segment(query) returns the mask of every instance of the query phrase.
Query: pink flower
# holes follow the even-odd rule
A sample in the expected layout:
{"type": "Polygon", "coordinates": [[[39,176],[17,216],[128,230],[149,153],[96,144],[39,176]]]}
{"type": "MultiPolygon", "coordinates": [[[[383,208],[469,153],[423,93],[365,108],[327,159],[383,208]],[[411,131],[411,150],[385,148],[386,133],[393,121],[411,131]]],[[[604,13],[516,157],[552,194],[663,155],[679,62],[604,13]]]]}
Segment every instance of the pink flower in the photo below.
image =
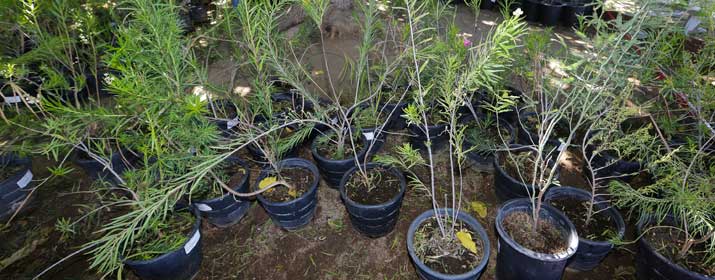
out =
{"type": "Polygon", "coordinates": [[[463,41],[464,47],[470,47],[472,44],[472,42],[468,39],[465,37],[464,36],[463,41]]]}

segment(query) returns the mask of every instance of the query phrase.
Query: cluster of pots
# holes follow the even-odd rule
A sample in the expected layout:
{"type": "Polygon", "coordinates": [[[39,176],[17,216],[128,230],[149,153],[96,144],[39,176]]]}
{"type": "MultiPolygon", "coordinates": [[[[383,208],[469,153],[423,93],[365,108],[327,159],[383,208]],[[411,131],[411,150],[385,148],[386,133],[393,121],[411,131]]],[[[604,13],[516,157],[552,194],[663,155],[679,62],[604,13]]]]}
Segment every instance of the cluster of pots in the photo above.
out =
{"type": "MultiPolygon", "coordinates": [[[[565,26],[575,26],[579,23],[578,16],[588,16],[593,14],[597,2],[593,0],[522,0],[518,3],[515,3],[513,9],[517,7],[521,8],[527,21],[538,22],[546,26],[555,26],[561,24],[565,26]]],[[[483,0],[480,5],[480,9],[495,9],[500,7],[502,0],[483,0]]]]}
{"type": "MultiPolygon", "coordinates": [[[[567,244],[567,250],[553,254],[538,253],[518,244],[503,228],[504,219],[512,212],[532,213],[532,202],[528,197],[538,189],[510,176],[500,165],[499,153],[490,156],[478,155],[469,156],[473,161],[483,164],[491,161],[494,172],[494,192],[503,203],[497,213],[495,226],[498,237],[497,279],[560,279],[566,267],[582,271],[594,269],[614,247],[611,242],[592,240],[578,234],[575,227],[564,213],[549,205],[552,200],[566,198],[581,201],[589,201],[592,194],[582,189],[552,186],[544,196],[540,217],[556,226],[567,244]]],[[[383,166],[400,181],[400,191],[389,201],[376,205],[367,205],[354,202],[346,192],[346,184],[359,170],[355,159],[333,160],[319,153],[317,137],[312,139],[311,152],[315,163],[302,158],[287,158],[277,163],[277,168],[300,168],[313,175],[308,190],[300,196],[288,202],[274,202],[259,194],[256,198],[275,224],[286,230],[297,230],[309,224],[315,214],[317,203],[317,190],[321,176],[330,188],[338,189],[354,229],[363,235],[374,238],[389,234],[396,225],[406,188],[406,179],[400,170],[368,161],[385,141],[385,131],[406,129],[405,120],[397,116],[381,128],[363,128],[362,135],[358,138],[364,148],[356,153],[360,162],[368,162],[363,167],[367,170],[383,166]],[[366,147],[374,147],[369,152],[366,147]]],[[[252,200],[226,193],[220,197],[192,202],[188,208],[195,214],[196,221],[184,244],[180,248],[149,260],[125,260],[125,265],[142,279],[191,279],[199,270],[202,258],[201,218],[218,227],[226,227],[238,223],[250,208],[252,200]]],[[[452,215],[453,209],[428,210],[415,219],[410,226],[407,238],[408,252],[421,279],[476,279],[481,275],[489,259],[489,239],[486,231],[478,221],[464,211],[459,212],[457,219],[472,230],[485,248],[480,263],[469,272],[459,275],[446,275],[430,269],[415,253],[414,235],[420,225],[435,215],[452,215]]],[[[644,279],[708,279],[699,278],[661,255],[642,238],[639,242],[638,273],[644,279]]],[[[6,214],[18,199],[23,198],[32,178],[31,160],[13,155],[8,155],[0,158],[7,165],[20,165],[24,167],[19,173],[0,183],[0,214],[6,214]]],[[[73,161],[80,166],[94,179],[103,179],[117,185],[114,174],[120,174],[132,167],[126,151],[121,150],[110,157],[108,167],[78,154],[73,161]]],[[[530,132],[528,128],[514,129],[517,121],[526,115],[516,111],[500,114],[504,122],[498,124],[510,132],[510,149],[517,151],[521,148],[517,142],[534,140],[514,135],[530,132]]],[[[618,236],[624,237],[625,224],[619,212],[604,200],[596,199],[595,207],[610,218],[618,236]]],[[[251,182],[247,162],[232,156],[224,160],[243,169],[245,176],[230,188],[240,193],[249,192],[251,182]]],[[[605,172],[616,174],[628,172],[634,167],[632,162],[621,162],[605,172]]],[[[254,190],[268,176],[277,170],[265,166],[254,182],[254,190]]],[[[390,104],[382,107],[393,113],[401,111],[407,104],[390,104]]],[[[443,137],[439,132],[430,137],[443,137]]],[[[417,141],[427,140],[416,135],[417,141]]],[[[512,89],[513,94],[519,94],[518,90],[512,89]]],[[[604,161],[610,160],[604,155],[604,161]]],[[[328,135],[322,131],[318,134],[328,135]]]]}

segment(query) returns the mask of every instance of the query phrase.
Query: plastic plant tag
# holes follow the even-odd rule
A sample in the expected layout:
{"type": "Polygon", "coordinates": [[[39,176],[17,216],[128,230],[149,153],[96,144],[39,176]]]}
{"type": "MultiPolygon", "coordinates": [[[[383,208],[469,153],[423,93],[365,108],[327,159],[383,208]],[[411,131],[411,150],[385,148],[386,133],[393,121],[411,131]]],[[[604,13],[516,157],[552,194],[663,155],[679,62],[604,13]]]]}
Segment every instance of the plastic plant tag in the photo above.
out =
{"type": "Polygon", "coordinates": [[[198,209],[199,211],[206,212],[214,210],[208,205],[201,203],[195,203],[195,205],[198,209]]]}
{"type": "Polygon", "coordinates": [[[374,132],[370,131],[372,132],[365,132],[363,133],[365,137],[368,141],[372,141],[375,137],[374,132]]]}
{"type": "Polygon", "coordinates": [[[465,230],[460,230],[460,231],[456,233],[457,238],[458,238],[462,245],[464,247],[473,253],[477,254],[477,251],[476,244],[473,240],[471,234],[465,230]]]}
{"type": "Polygon", "coordinates": [[[198,243],[198,242],[200,238],[200,232],[197,230],[187,243],[184,246],[184,250],[187,255],[191,252],[198,243]]]}
{"type": "Polygon", "coordinates": [[[26,187],[30,182],[32,180],[33,176],[32,172],[29,169],[25,174],[17,183],[18,187],[22,189],[26,187]]]}
{"type": "Polygon", "coordinates": [[[239,121],[238,122],[238,117],[237,117],[233,119],[232,119],[227,122],[227,129],[231,129],[236,126],[238,125],[239,121]]]}
{"type": "Polygon", "coordinates": [[[561,143],[558,148],[557,150],[560,152],[565,150],[567,145],[566,144],[565,142],[561,142],[561,143]]]}
{"type": "Polygon", "coordinates": [[[22,101],[20,97],[21,96],[7,96],[9,97],[4,97],[4,99],[5,103],[9,104],[20,103],[22,101]]]}

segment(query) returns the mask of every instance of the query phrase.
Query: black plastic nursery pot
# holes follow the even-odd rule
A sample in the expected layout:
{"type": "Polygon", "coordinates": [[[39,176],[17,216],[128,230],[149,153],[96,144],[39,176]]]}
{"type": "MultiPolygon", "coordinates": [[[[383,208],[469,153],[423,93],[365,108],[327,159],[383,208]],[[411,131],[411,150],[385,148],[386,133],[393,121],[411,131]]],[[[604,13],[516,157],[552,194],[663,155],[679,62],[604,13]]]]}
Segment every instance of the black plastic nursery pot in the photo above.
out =
{"type": "MultiPolygon", "coordinates": [[[[237,197],[230,193],[226,192],[223,196],[205,200],[193,201],[192,203],[199,212],[205,218],[212,224],[218,227],[227,227],[235,224],[239,222],[249,209],[251,205],[251,201],[247,199],[237,197]]],[[[249,192],[250,173],[247,163],[235,156],[230,156],[224,161],[233,166],[240,166],[245,175],[233,186],[229,186],[233,190],[240,193],[245,193],[249,192]]]]}
{"type": "Polygon", "coordinates": [[[382,105],[384,115],[385,114],[390,114],[392,111],[392,114],[388,123],[385,127],[385,130],[390,131],[396,131],[404,129],[407,127],[407,123],[406,119],[402,117],[403,112],[409,103],[405,102],[400,103],[391,103],[382,105]]]}
{"type": "MultiPolygon", "coordinates": [[[[331,188],[337,189],[343,177],[347,171],[356,166],[356,159],[360,161],[367,160],[365,159],[378,151],[374,148],[374,146],[369,156],[367,152],[369,143],[364,134],[361,133],[359,138],[363,147],[357,153],[357,158],[351,153],[348,158],[340,160],[333,160],[323,155],[318,152],[318,146],[321,138],[320,136],[315,138],[311,146],[311,153],[323,178],[331,188]]],[[[322,137],[329,137],[336,132],[331,131],[322,137]]],[[[348,141],[345,145],[350,145],[348,141]]]]}
{"type": "Polygon", "coordinates": [[[586,4],[582,3],[574,2],[568,2],[564,4],[561,15],[561,21],[563,25],[568,26],[577,26],[579,23],[579,19],[578,21],[579,16],[590,16],[593,12],[593,3],[586,4]]]}
{"type": "Polygon", "coordinates": [[[548,0],[540,4],[541,11],[539,15],[539,19],[540,23],[546,26],[556,26],[560,21],[562,12],[564,5],[562,2],[553,0],[548,0]]]}
{"type": "Polygon", "coordinates": [[[631,175],[626,175],[637,173],[642,170],[642,164],[639,162],[620,159],[612,155],[607,151],[605,151],[594,156],[592,165],[596,168],[600,168],[597,172],[597,176],[601,177],[612,176],[616,176],[627,179],[633,176],[631,175]]]}
{"type": "MultiPolygon", "coordinates": [[[[659,253],[644,237],[640,237],[637,244],[636,265],[636,273],[637,279],[660,280],[714,280],[715,276],[707,276],[687,269],[675,263],[668,258],[659,253]]],[[[653,223],[639,223],[637,226],[637,236],[642,236],[645,225],[653,223]]],[[[665,223],[671,222],[673,218],[667,219],[665,223]]]]}
{"type": "Polygon", "coordinates": [[[369,153],[372,155],[376,154],[384,145],[387,141],[387,134],[384,129],[382,130],[372,127],[374,128],[365,128],[361,129],[363,135],[367,141],[368,145],[369,153]]]}
{"type": "Polygon", "coordinates": [[[179,248],[149,260],[124,260],[124,264],[128,268],[139,278],[143,280],[186,280],[194,278],[200,268],[202,260],[202,239],[200,226],[202,221],[196,210],[193,210],[196,220],[192,230],[189,234],[186,242],[179,248]]]}
{"type": "MultiPolygon", "coordinates": [[[[642,169],[642,165],[640,162],[621,159],[613,155],[611,151],[601,151],[594,155],[593,154],[597,147],[595,143],[586,147],[586,157],[593,157],[592,166],[596,171],[596,175],[599,177],[617,177],[626,180],[634,176],[628,174],[639,173],[642,169]]],[[[599,133],[599,131],[597,131],[592,134],[587,134],[586,137],[590,137],[599,133]]]]}
{"type": "MultiPolygon", "coordinates": [[[[495,153],[493,163],[495,172],[494,175],[494,190],[497,197],[501,202],[518,198],[525,198],[535,196],[539,193],[539,187],[529,184],[522,183],[520,179],[511,177],[500,164],[500,153],[495,153]]],[[[509,147],[512,152],[528,152],[526,147],[515,145],[509,147]]],[[[558,179],[560,172],[558,168],[555,172],[554,179],[558,179]]],[[[553,166],[555,165],[550,163],[549,166],[553,166]]]]}
{"type": "Polygon", "coordinates": [[[480,4],[480,9],[492,10],[493,9],[498,8],[499,4],[498,6],[497,0],[482,0],[480,4]]]}
{"type": "Polygon", "coordinates": [[[20,157],[14,154],[6,154],[1,156],[0,157],[0,163],[4,166],[12,166],[19,167],[18,171],[8,177],[0,183],[0,220],[2,220],[15,212],[27,195],[29,186],[31,188],[33,176],[31,159],[20,157]]]}
{"type": "Polygon", "coordinates": [[[377,163],[368,163],[364,168],[368,173],[372,169],[379,167],[385,168],[393,175],[399,179],[400,190],[393,198],[386,202],[372,205],[358,203],[352,199],[348,193],[346,185],[353,175],[360,170],[356,166],[350,169],[342,179],[339,188],[341,197],[348,213],[349,213],[351,223],[357,231],[369,237],[375,238],[383,236],[391,232],[394,228],[398,220],[403,198],[406,188],[406,180],[403,173],[397,169],[384,166],[377,163]]]}
{"type": "MultiPolygon", "coordinates": [[[[570,260],[567,268],[583,271],[591,270],[598,266],[611,250],[615,246],[610,241],[599,241],[587,239],[584,234],[579,234],[579,241],[578,250],[570,260]]],[[[544,196],[544,202],[548,203],[553,200],[566,198],[584,202],[591,200],[591,194],[586,190],[570,187],[555,187],[549,189],[544,196]]],[[[622,239],[625,233],[625,223],[618,210],[612,207],[602,197],[597,197],[594,206],[594,211],[602,211],[599,215],[607,215],[613,223],[616,230],[617,237],[622,239]]]]}
{"type": "Polygon", "coordinates": [[[535,0],[522,0],[521,3],[521,7],[523,11],[525,18],[526,21],[535,22],[537,22],[541,16],[541,7],[540,3],[535,0]]]}
{"type": "MultiPolygon", "coordinates": [[[[312,174],[313,180],[308,191],[292,201],[284,202],[274,202],[267,199],[262,194],[257,195],[257,198],[274,223],[279,226],[287,230],[296,230],[308,224],[314,216],[317,204],[317,190],[320,178],[318,168],[309,161],[301,158],[288,158],[277,163],[277,169],[290,168],[299,168],[307,170],[312,174]]],[[[261,171],[257,180],[256,186],[273,171],[269,168],[261,171]]]]}
{"type": "Polygon", "coordinates": [[[421,130],[425,127],[422,125],[417,125],[413,124],[408,126],[409,131],[411,135],[410,140],[413,147],[420,150],[426,152],[426,142],[430,142],[433,151],[437,150],[441,148],[446,145],[449,139],[447,130],[449,125],[445,124],[431,125],[426,126],[429,133],[429,137],[421,130]]]}
{"type": "MultiPolygon", "coordinates": [[[[472,151],[467,153],[467,157],[474,163],[474,167],[481,170],[490,171],[494,169],[494,156],[493,152],[477,151],[472,151]]],[[[510,124],[505,121],[499,121],[498,124],[499,128],[507,131],[508,135],[506,135],[507,144],[510,145],[515,144],[516,140],[516,133],[514,129],[510,124]]],[[[477,144],[471,142],[469,137],[467,136],[463,143],[463,150],[469,150],[477,144]]],[[[461,121],[467,121],[475,119],[471,115],[461,121]]]]}
{"type": "Polygon", "coordinates": [[[110,178],[112,175],[110,172],[106,171],[104,167],[101,163],[94,159],[89,157],[85,152],[79,151],[75,151],[72,161],[83,169],[88,176],[94,180],[97,180],[106,178],[110,178]]]}
{"type": "Polygon", "coordinates": [[[497,279],[504,280],[518,280],[529,279],[552,280],[561,279],[568,260],[575,254],[579,246],[579,239],[575,228],[566,216],[548,204],[543,204],[539,214],[542,222],[549,222],[556,226],[567,243],[567,249],[562,252],[551,254],[539,253],[526,248],[515,242],[503,226],[504,220],[512,212],[525,212],[532,216],[532,202],[528,199],[515,199],[507,202],[500,207],[497,214],[495,224],[499,238],[496,271],[497,279]]]}
{"type": "Polygon", "coordinates": [[[124,149],[110,155],[110,164],[112,169],[111,171],[107,168],[102,164],[94,159],[90,158],[85,152],[76,150],[72,159],[72,161],[83,169],[88,176],[94,180],[105,180],[115,185],[120,182],[112,172],[113,171],[117,174],[121,176],[124,172],[130,169],[132,163],[138,160],[138,157],[126,149],[124,149]]]}
{"type": "MultiPolygon", "coordinates": [[[[518,143],[525,145],[530,145],[539,144],[540,139],[536,127],[532,127],[526,119],[537,116],[537,113],[533,112],[523,112],[519,114],[519,120],[516,125],[518,132],[518,143]]],[[[560,140],[551,138],[546,141],[548,146],[556,147],[560,147],[560,140]]],[[[566,127],[567,124],[562,121],[558,123],[551,133],[551,136],[557,136],[559,127],[566,127]]]]}
{"type": "Polygon", "coordinates": [[[227,99],[221,100],[214,100],[210,102],[207,106],[207,110],[212,113],[208,116],[212,117],[215,115],[222,115],[223,118],[219,119],[210,119],[209,121],[215,124],[219,128],[222,137],[226,138],[230,138],[237,132],[233,129],[239,124],[238,115],[237,113],[239,109],[232,101],[227,99]]]}
{"type": "MultiPolygon", "coordinates": [[[[427,280],[457,280],[478,279],[486,267],[489,259],[490,249],[490,245],[489,238],[486,231],[476,219],[463,211],[459,211],[457,215],[457,219],[469,226],[471,230],[477,234],[471,238],[478,239],[482,242],[483,249],[484,248],[480,263],[470,271],[459,275],[450,275],[438,272],[429,267],[416,255],[414,242],[415,234],[419,227],[427,220],[435,216],[435,210],[428,210],[418,216],[411,224],[408,231],[407,240],[407,246],[408,252],[420,278],[427,280]]],[[[454,210],[450,208],[441,208],[436,210],[441,216],[454,214],[454,210]]]]}

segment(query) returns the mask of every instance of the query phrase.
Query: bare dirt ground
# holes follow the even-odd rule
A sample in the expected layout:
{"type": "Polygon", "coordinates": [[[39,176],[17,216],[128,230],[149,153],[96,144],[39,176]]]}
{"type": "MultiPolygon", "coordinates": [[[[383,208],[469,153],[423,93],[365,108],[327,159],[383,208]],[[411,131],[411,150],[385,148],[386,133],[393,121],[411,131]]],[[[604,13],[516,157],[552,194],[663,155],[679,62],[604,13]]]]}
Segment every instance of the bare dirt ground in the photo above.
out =
{"type": "MultiPolygon", "coordinates": [[[[394,231],[386,236],[375,239],[364,237],[353,230],[337,190],[331,189],[322,181],[319,190],[319,203],[316,217],[307,227],[294,232],[286,232],[272,223],[260,205],[255,202],[244,219],[238,224],[226,229],[215,228],[203,222],[203,265],[196,279],[418,279],[406,250],[406,234],[411,221],[421,213],[431,209],[429,198],[417,190],[407,190],[398,223],[394,231]]],[[[40,190],[47,193],[35,198],[40,210],[28,213],[9,228],[0,231],[0,238],[5,242],[0,257],[7,258],[12,250],[28,246],[31,253],[3,270],[0,266],[0,279],[29,279],[44,268],[70,253],[85,241],[81,236],[63,240],[54,226],[56,219],[62,216],[77,217],[83,215],[81,204],[92,199],[91,196],[71,195],[56,199],[53,193],[87,190],[88,180],[83,178],[76,189],[74,180],[84,176],[76,175],[67,180],[54,182],[40,190]]],[[[493,190],[492,174],[468,168],[464,173],[465,206],[471,201],[484,201],[488,209],[485,219],[473,214],[488,231],[491,243],[490,260],[482,279],[495,279],[497,235],[493,224],[499,204],[493,190]]],[[[627,246],[613,251],[599,267],[589,272],[567,272],[564,279],[592,280],[605,279],[634,279],[632,247],[627,246]]],[[[341,36],[325,39],[330,71],[326,71],[318,46],[314,45],[307,55],[315,68],[331,74],[337,81],[344,62],[344,57],[356,57],[357,35],[341,34],[341,36]]],[[[498,13],[483,10],[476,22],[468,9],[460,6],[456,20],[463,32],[471,34],[474,42],[479,41],[498,21],[498,13]]],[[[43,279],[95,279],[100,278],[87,268],[86,257],[80,255],[61,265],[46,275],[43,279]]],[[[235,62],[225,60],[209,65],[210,82],[228,87],[234,79],[240,84],[240,77],[232,77],[235,73],[235,62]]],[[[556,35],[562,37],[573,49],[585,47],[567,28],[556,28],[556,35]]],[[[407,140],[403,136],[391,135],[382,152],[386,152],[407,140]]],[[[561,180],[564,185],[581,186],[579,177],[567,172],[561,180]]],[[[447,174],[448,165],[443,162],[438,164],[436,174],[447,174]]],[[[437,186],[448,186],[449,178],[438,176],[437,186]]],[[[307,144],[301,150],[301,157],[312,159],[307,144]]],[[[252,180],[256,177],[260,167],[252,165],[252,180]]],[[[327,86],[323,77],[320,82],[327,86]]],[[[541,27],[531,26],[535,31],[541,27]]],[[[628,233],[632,238],[632,227],[628,233]]]]}

